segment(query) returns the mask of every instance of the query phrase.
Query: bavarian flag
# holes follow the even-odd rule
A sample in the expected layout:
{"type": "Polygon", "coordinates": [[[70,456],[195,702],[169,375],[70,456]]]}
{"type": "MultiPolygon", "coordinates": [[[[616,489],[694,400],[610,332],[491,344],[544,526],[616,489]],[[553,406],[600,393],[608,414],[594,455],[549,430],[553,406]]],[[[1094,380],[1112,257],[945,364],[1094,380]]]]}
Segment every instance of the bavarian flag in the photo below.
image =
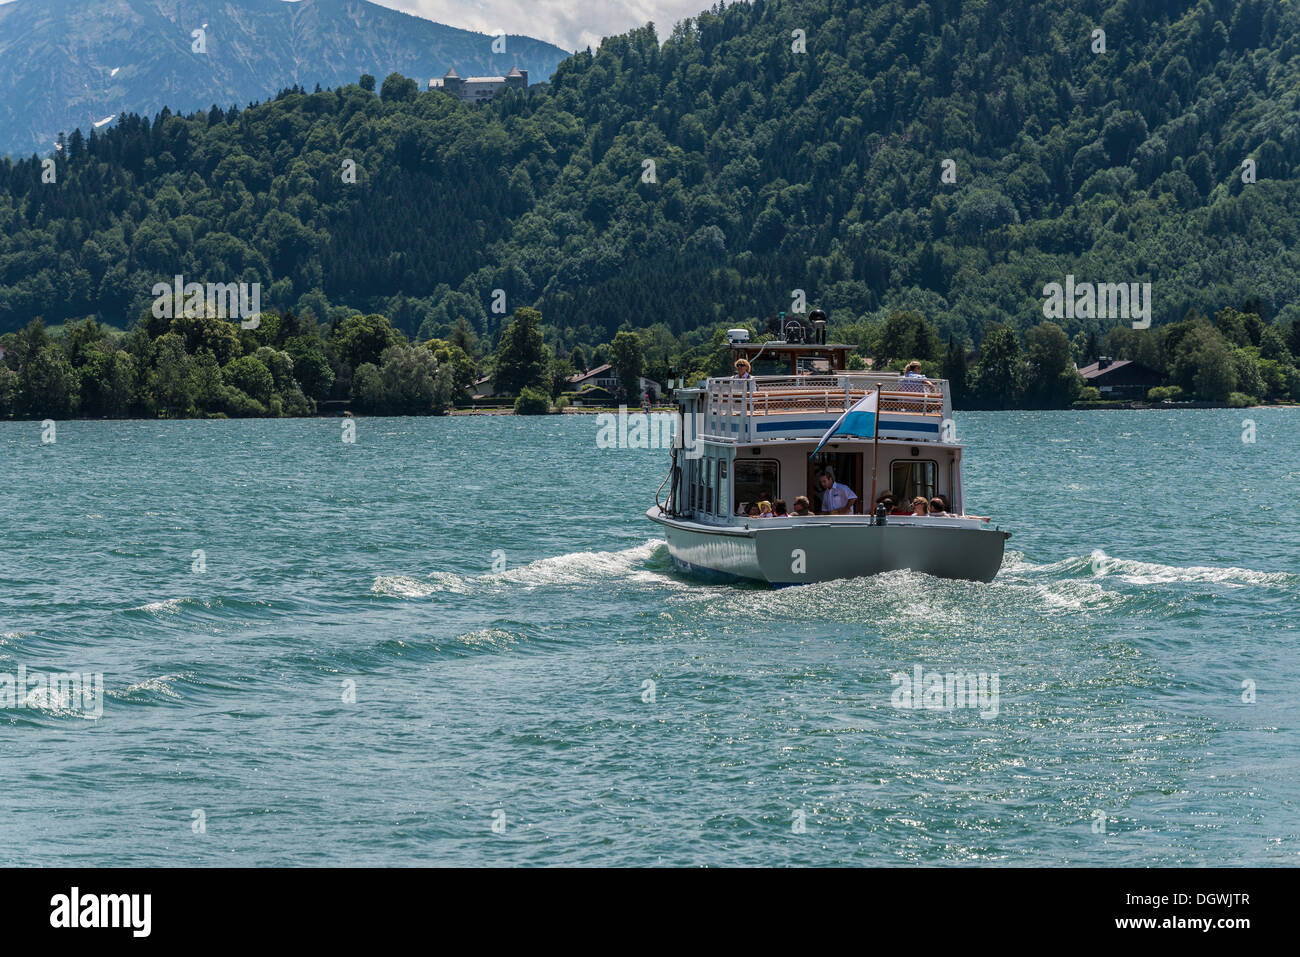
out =
{"type": "Polygon", "coordinates": [[[876,420],[878,408],[878,390],[874,390],[856,403],[839,418],[825,434],[810,456],[814,456],[835,436],[873,437],[876,432],[876,420]]]}

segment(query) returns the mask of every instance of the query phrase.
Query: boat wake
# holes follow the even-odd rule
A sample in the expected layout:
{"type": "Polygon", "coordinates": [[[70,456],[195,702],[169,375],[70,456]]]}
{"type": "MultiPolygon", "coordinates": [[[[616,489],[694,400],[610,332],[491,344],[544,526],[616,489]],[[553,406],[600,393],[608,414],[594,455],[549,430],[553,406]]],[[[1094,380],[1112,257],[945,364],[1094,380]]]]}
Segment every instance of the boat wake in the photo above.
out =
{"type": "Polygon", "coordinates": [[[440,594],[467,595],[496,592],[519,587],[530,590],[546,586],[583,586],[614,583],[647,584],[684,587],[670,574],[671,564],[664,541],[652,539],[641,545],[617,551],[589,551],[569,553],[477,575],[463,575],[450,572],[434,572],[422,579],[405,576],[378,576],[372,582],[371,593],[379,596],[412,599],[426,598],[440,594]]]}
{"type": "Polygon", "coordinates": [[[1238,567],[1176,566],[1130,560],[1108,556],[1099,549],[1086,556],[1072,557],[1053,563],[1039,565],[1029,562],[1019,552],[1008,552],[998,580],[1032,579],[1046,577],[1058,579],[1090,579],[1101,582],[1111,579],[1131,585],[1193,584],[1197,583],[1221,585],[1232,588],[1244,588],[1252,586],[1284,586],[1300,584],[1300,575],[1284,572],[1268,572],[1238,567]]]}
{"type": "Polygon", "coordinates": [[[911,571],[892,572],[866,579],[817,583],[777,591],[752,584],[722,585],[706,583],[681,574],[672,565],[665,542],[653,538],[638,546],[617,551],[569,553],[479,575],[433,572],[423,578],[396,575],[375,577],[370,590],[373,595],[401,599],[427,599],[445,595],[466,596],[498,594],[517,589],[532,590],[547,586],[577,588],[628,585],[667,589],[670,603],[760,592],[766,605],[805,604],[794,594],[815,592],[820,603],[839,593],[860,593],[865,583],[881,599],[894,592],[902,599],[921,582],[962,595],[967,602],[978,596],[993,596],[1008,589],[1034,595],[1042,608],[1067,610],[1103,610],[1123,603],[1130,594],[1124,586],[1144,587],[1185,584],[1204,584],[1232,588],[1294,588],[1300,584],[1300,575],[1236,567],[1174,566],[1112,557],[1099,550],[1049,563],[1035,564],[1016,551],[1007,552],[1002,569],[993,583],[949,582],[911,571]],[[790,591],[791,598],[776,597],[790,591]]]}

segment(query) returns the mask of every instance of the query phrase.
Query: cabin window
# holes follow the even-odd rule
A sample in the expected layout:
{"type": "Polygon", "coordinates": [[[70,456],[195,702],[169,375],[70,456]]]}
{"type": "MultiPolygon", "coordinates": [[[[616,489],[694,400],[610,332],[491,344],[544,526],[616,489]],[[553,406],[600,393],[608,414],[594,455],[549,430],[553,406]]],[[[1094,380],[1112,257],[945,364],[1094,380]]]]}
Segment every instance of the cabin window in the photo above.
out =
{"type": "Polygon", "coordinates": [[[830,360],[825,358],[801,357],[797,359],[797,370],[799,375],[826,375],[832,372],[830,360]]]}
{"type": "Polygon", "coordinates": [[[716,460],[711,457],[705,460],[705,511],[710,514],[714,514],[714,502],[715,472],[716,460]]]}
{"type": "Polygon", "coordinates": [[[790,364],[787,358],[764,357],[751,358],[751,374],[755,376],[788,376],[790,372],[790,364]]]}
{"type": "Polygon", "coordinates": [[[937,467],[933,460],[908,459],[910,460],[896,460],[891,463],[891,489],[896,500],[902,503],[910,503],[913,498],[923,495],[927,500],[935,496],[937,467]]]}
{"type": "Polygon", "coordinates": [[[770,501],[779,497],[779,464],[776,459],[738,458],[734,461],[734,500],[738,506],[743,503],[755,503],[761,501],[770,501]]]}

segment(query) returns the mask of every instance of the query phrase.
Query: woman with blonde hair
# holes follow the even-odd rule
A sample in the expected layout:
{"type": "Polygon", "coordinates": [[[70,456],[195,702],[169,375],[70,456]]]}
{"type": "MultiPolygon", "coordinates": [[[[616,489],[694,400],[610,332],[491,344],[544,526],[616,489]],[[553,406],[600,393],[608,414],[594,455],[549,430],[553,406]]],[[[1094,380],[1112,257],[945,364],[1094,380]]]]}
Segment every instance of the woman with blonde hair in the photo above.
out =
{"type": "Polygon", "coordinates": [[[752,378],[750,370],[751,370],[750,364],[745,358],[740,358],[735,361],[734,366],[735,378],[744,379],[752,378]]]}
{"type": "Polygon", "coordinates": [[[918,516],[924,516],[928,515],[929,509],[929,502],[924,496],[917,496],[912,502],[913,515],[918,516]]]}

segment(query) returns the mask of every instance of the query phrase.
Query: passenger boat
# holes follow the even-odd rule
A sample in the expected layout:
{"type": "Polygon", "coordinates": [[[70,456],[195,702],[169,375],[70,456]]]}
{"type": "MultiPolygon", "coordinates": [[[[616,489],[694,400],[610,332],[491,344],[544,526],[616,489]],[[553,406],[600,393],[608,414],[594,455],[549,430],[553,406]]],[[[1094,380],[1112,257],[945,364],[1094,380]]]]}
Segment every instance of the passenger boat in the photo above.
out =
{"type": "Polygon", "coordinates": [[[818,329],[780,341],[750,342],[746,329],[728,332],[733,357],[750,361],[752,376],[713,378],[675,393],[679,407],[671,470],[646,516],[663,527],[671,559],[680,569],[735,580],[757,580],[780,586],[872,575],[905,568],[945,578],[991,582],[1001,567],[1008,533],[978,517],[966,516],[961,472],[963,445],[955,440],[949,385],[945,380],[905,379],[898,373],[848,371],[849,345],[824,342],[824,324],[818,329]],[[879,515],[872,506],[886,490],[905,503],[917,496],[946,497],[952,517],[879,515]],[[827,467],[858,496],[850,514],[821,514],[819,476],[827,467]],[[738,512],[743,503],[781,499],[792,509],[796,496],[807,496],[816,515],[752,519],[738,512]],[[818,450],[824,436],[846,412],[864,405],[876,406],[868,435],[836,433],[818,450]]]}

